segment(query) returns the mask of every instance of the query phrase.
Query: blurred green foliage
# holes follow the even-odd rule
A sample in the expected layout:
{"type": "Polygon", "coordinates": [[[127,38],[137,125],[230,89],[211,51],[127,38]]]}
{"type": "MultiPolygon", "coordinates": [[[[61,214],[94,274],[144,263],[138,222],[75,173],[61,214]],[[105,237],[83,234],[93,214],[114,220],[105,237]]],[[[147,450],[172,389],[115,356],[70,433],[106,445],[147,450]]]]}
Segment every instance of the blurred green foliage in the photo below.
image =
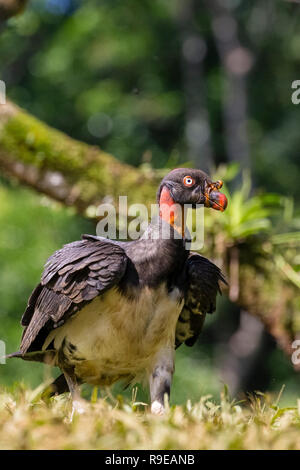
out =
{"type": "MultiPolygon", "coordinates": [[[[0,54],[0,77],[6,81],[9,97],[43,120],[77,138],[99,145],[119,158],[136,165],[149,160],[154,167],[172,166],[186,160],[185,126],[187,93],[182,66],[182,33],[180,29],[180,2],[163,0],[130,0],[126,2],[119,0],[32,0],[24,14],[10,20],[7,30],[2,32],[0,54]]],[[[299,6],[288,2],[224,0],[234,16],[242,45],[250,50],[253,63],[247,85],[248,107],[248,129],[252,168],[255,184],[271,191],[299,197],[300,191],[298,182],[300,177],[299,160],[300,133],[298,129],[299,107],[291,104],[292,82],[299,78],[300,49],[299,6]]],[[[213,21],[204,2],[196,2],[192,30],[200,36],[205,46],[202,77],[206,87],[206,102],[211,130],[213,151],[216,163],[226,162],[227,158],[222,131],[222,107],[226,92],[224,69],[217,52],[213,31],[213,21]]]]}

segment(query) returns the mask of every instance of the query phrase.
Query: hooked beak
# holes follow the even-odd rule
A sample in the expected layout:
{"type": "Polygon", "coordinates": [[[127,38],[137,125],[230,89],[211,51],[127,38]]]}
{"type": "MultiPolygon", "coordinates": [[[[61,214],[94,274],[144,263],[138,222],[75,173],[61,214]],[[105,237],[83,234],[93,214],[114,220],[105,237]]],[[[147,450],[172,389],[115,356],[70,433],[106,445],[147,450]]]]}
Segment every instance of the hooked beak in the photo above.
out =
{"type": "Polygon", "coordinates": [[[210,184],[207,189],[204,193],[205,198],[205,202],[204,203],[205,207],[210,207],[216,210],[218,210],[222,212],[226,209],[228,201],[227,200],[226,196],[222,193],[218,191],[223,185],[223,183],[220,179],[219,181],[210,184]]]}

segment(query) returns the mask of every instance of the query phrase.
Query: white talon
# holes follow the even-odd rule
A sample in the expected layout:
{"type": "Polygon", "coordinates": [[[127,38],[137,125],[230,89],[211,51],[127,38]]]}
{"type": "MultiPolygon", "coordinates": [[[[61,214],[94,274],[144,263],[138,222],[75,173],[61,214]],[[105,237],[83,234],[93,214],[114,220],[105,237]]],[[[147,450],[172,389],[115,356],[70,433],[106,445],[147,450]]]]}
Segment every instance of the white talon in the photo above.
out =
{"type": "Polygon", "coordinates": [[[160,416],[164,414],[165,413],[165,409],[163,405],[156,400],[151,404],[151,413],[155,414],[156,415],[160,415],[160,416]]]}
{"type": "Polygon", "coordinates": [[[75,414],[81,415],[85,413],[87,411],[87,407],[84,401],[74,400],[72,404],[72,410],[70,418],[70,422],[72,422],[75,414]]]}
{"type": "Polygon", "coordinates": [[[73,410],[79,414],[82,414],[86,412],[86,406],[82,401],[78,401],[76,400],[74,401],[73,402],[73,410]]]}

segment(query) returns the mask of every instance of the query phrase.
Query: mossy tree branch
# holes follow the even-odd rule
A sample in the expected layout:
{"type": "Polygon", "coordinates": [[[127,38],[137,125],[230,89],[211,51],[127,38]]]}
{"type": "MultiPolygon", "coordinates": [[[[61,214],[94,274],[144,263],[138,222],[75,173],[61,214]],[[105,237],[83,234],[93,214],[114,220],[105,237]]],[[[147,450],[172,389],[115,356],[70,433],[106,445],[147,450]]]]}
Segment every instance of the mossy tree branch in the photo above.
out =
{"type": "MultiPolygon", "coordinates": [[[[300,314],[299,305],[300,303],[299,290],[283,276],[272,259],[265,260],[267,265],[264,271],[259,272],[249,264],[241,266],[240,273],[240,291],[237,303],[245,310],[260,319],[265,326],[267,330],[275,339],[279,347],[290,357],[295,351],[292,346],[295,339],[300,339],[300,314]]],[[[300,364],[293,364],[295,370],[300,371],[300,364]]]]}
{"type": "Polygon", "coordinates": [[[84,214],[90,207],[94,207],[105,201],[117,203],[119,195],[127,195],[129,204],[134,202],[147,203],[155,198],[155,192],[159,179],[154,171],[142,171],[120,162],[112,156],[96,148],[70,138],[61,132],[51,128],[10,102],[0,107],[0,168],[7,176],[16,178],[21,182],[69,206],[75,206],[78,212],[84,214]]]}

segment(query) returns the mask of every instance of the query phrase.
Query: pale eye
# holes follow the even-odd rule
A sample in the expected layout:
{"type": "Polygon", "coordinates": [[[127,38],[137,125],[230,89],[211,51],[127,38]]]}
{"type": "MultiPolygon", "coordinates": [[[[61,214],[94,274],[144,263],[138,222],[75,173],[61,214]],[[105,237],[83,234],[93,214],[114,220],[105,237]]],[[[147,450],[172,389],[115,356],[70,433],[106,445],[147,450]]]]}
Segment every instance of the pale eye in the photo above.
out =
{"type": "Polygon", "coordinates": [[[190,187],[194,185],[195,184],[195,180],[190,176],[185,176],[183,180],[184,185],[188,187],[190,187]]]}

